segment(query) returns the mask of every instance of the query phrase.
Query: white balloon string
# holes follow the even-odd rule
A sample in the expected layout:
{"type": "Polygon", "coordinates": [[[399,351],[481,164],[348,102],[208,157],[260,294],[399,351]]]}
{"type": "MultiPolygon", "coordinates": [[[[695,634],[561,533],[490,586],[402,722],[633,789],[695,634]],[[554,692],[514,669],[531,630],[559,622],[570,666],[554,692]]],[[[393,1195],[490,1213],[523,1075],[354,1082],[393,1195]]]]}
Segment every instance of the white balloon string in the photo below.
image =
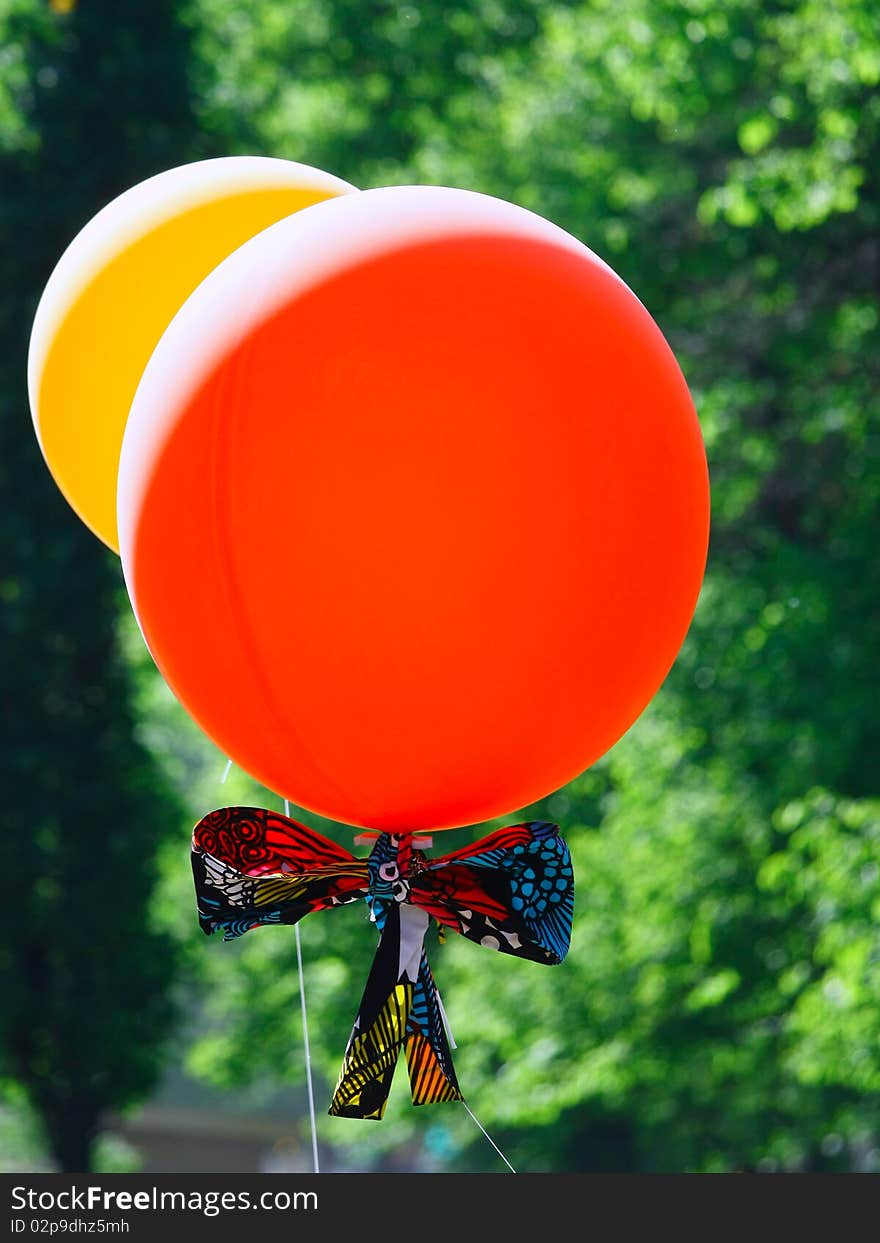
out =
{"type": "MultiPolygon", "coordinates": [[[[303,1030],[304,1048],[312,1144],[313,1165],[315,1174],[320,1173],[315,1106],[306,999],[300,930],[298,922],[294,927],[295,934],[303,1030]]],[[[289,817],[290,813],[289,800],[284,799],[284,814],[289,817]]]]}
{"type": "Polygon", "coordinates": [[[457,1046],[449,1021],[439,990],[436,990],[436,999],[440,1013],[442,1022],[451,1048],[456,1050],[457,1046]]]}
{"type": "Polygon", "coordinates": [[[226,766],[223,775],[220,780],[220,784],[225,784],[231,769],[232,763],[231,759],[227,759],[226,766]]]}
{"type": "Polygon", "coordinates": [[[516,1173],[515,1169],[507,1158],[477,1118],[466,1102],[462,1099],[461,1103],[476,1125],[500,1157],[511,1173],[516,1173]]]}

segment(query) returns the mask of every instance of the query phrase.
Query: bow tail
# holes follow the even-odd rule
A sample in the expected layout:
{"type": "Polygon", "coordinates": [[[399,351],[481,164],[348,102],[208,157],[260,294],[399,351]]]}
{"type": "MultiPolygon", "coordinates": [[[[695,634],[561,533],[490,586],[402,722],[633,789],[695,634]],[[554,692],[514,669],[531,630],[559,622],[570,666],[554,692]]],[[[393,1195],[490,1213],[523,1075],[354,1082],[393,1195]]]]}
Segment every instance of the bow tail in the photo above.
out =
{"type": "Polygon", "coordinates": [[[422,951],[408,1025],[405,1050],[413,1103],[418,1105],[463,1099],[454,1069],[439,993],[426,957],[422,951]]]}
{"type": "Polygon", "coordinates": [[[343,1059],[343,1064],[329,1110],[331,1116],[380,1120],[384,1114],[397,1061],[404,1042],[408,1017],[412,1002],[413,986],[410,982],[395,985],[371,1023],[365,1025],[359,1013],[343,1059]]]}
{"type": "Polygon", "coordinates": [[[444,1026],[438,991],[422,948],[429,921],[426,911],[408,904],[395,904],[385,915],[381,937],[348,1046],[329,1111],[333,1116],[382,1119],[400,1052],[405,1052],[414,1104],[461,1099],[444,1026]]]}
{"type": "Polygon", "coordinates": [[[380,940],[345,1054],[341,1070],[329,1111],[330,1115],[380,1120],[383,1116],[397,1061],[405,1042],[416,982],[416,978],[410,967],[413,953],[420,949],[428,918],[420,911],[425,926],[416,922],[396,904],[383,915],[380,940]]]}

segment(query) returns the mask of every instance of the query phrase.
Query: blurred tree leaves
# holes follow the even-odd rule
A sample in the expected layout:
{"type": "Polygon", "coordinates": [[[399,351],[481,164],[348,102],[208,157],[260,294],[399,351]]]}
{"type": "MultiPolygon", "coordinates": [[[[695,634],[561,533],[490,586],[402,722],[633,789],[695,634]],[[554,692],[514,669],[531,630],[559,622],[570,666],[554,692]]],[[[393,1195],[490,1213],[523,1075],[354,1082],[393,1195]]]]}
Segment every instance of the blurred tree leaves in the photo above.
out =
{"type": "Polygon", "coordinates": [[[189,105],[186,38],[170,2],[137,0],[122,13],[106,0],[79,6],[12,0],[0,5],[0,288],[0,331],[4,345],[0,389],[0,547],[0,674],[4,702],[0,730],[4,783],[0,863],[4,886],[0,912],[0,1073],[37,1112],[54,1162],[63,1169],[88,1170],[104,1113],[144,1096],[155,1084],[173,1023],[178,946],[154,908],[161,843],[178,832],[181,811],[148,751],[137,742],[131,702],[132,676],[116,642],[117,612],[127,606],[116,560],[82,527],[63,501],[42,463],[28,413],[26,370],[28,333],[40,291],[62,250],[89,216],[128,185],[186,157],[194,132],[189,105]]]}
{"type": "MultiPolygon", "coordinates": [[[[457,1066],[474,1108],[518,1166],[533,1169],[880,1169],[877,940],[880,585],[876,550],[880,495],[878,157],[880,30],[869,0],[595,0],[396,4],[388,0],[191,0],[181,11],[192,43],[186,70],[199,134],[161,148],[169,165],[194,155],[257,150],[324,166],[362,186],[421,181],[467,186],[517,201],[568,228],[612,263],[661,324],[690,383],[706,437],[713,487],[713,539],[706,585],[688,642],[656,703],[605,760],[537,809],[562,823],[574,850],[579,889],[572,956],[556,970],[503,960],[454,940],[430,953],[459,1044],[457,1066]]],[[[160,918],[178,933],[192,920],[192,994],[201,1031],[189,1057],[194,1069],[220,1084],[302,1082],[293,944],[283,929],[255,932],[233,947],[197,940],[182,837],[166,854],[160,918]]],[[[303,932],[316,1063],[332,1083],[367,972],[374,938],[361,910],[349,908],[305,921],[303,932]]],[[[225,760],[199,738],[144,664],[138,676],[141,737],[195,817],[222,801],[272,801],[238,773],[220,785],[225,760]]],[[[417,1140],[437,1167],[494,1168],[495,1157],[460,1109],[411,1110],[399,1082],[388,1122],[364,1135],[352,1123],[322,1119],[320,1133],[367,1167],[386,1145],[417,1140]]],[[[5,47],[0,72],[1,149],[55,166],[32,119],[23,57],[5,47]]],[[[131,122],[125,132],[144,169],[159,152],[131,122]]],[[[71,520],[59,509],[38,519],[64,540],[71,520]]],[[[126,641],[131,669],[144,660],[132,631],[126,641]]],[[[137,179],[114,147],[113,176],[137,179]]],[[[81,160],[83,120],[68,140],[81,160]]],[[[69,202],[56,209],[73,233],[69,202]]]]}

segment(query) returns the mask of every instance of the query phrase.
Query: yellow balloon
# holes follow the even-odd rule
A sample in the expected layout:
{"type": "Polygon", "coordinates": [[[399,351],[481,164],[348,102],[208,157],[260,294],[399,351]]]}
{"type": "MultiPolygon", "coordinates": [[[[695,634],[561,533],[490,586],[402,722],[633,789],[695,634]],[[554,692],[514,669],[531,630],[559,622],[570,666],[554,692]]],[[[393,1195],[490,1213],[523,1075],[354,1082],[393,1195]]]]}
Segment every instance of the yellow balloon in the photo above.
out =
{"type": "Polygon", "coordinates": [[[141,375],[160,337],[184,301],[209,273],[236,248],[268,226],[305,207],[355,190],[353,186],[330,174],[295,162],[263,157],[230,157],[193,163],[161,173],[133,187],[106,206],[76,236],[53,271],[37,309],[30,342],[28,376],[30,403],[38,441],[58,486],[80,518],[110,547],[117,552],[116,491],[119,457],[126,421],[141,375]]]}

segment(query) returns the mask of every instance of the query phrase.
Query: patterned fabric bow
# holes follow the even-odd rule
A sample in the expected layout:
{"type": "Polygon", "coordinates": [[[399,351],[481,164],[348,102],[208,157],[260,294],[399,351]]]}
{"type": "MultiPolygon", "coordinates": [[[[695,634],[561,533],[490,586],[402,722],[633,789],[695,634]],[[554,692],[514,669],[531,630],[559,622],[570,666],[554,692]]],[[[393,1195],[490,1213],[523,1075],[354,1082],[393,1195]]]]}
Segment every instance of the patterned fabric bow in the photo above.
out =
{"type": "Polygon", "coordinates": [[[422,944],[431,919],[486,947],[548,965],[561,963],[569,947],[573,907],[573,874],[568,847],[553,823],[533,822],[503,828],[466,847],[432,860],[413,846],[413,837],[380,834],[368,859],[358,859],[336,843],[282,815],[258,808],[223,808],[208,814],[194,829],[192,859],[200,922],[207,935],[221,928],[227,941],[263,924],[294,924],[308,913],[365,899],[381,937],[329,1111],[336,1116],[379,1119],[383,1116],[399,1053],[405,1052],[414,1104],[463,1099],[453,1066],[442,1004],[422,944]]]}

